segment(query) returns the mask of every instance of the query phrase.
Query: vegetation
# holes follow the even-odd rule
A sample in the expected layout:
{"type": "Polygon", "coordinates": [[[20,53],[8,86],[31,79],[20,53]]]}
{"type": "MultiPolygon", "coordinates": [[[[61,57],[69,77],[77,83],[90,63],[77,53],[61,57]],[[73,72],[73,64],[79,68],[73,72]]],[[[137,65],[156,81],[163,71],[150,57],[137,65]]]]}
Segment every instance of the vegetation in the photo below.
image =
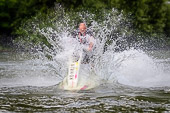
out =
{"type": "Polygon", "coordinates": [[[17,29],[17,28],[20,24],[21,21],[27,17],[28,18],[34,15],[37,11],[43,12],[45,13],[49,7],[53,6],[55,1],[56,0],[0,0],[0,19],[1,23],[0,24],[0,29],[1,33],[6,32],[11,33],[12,30],[17,29]]]}
{"type": "Polygon", "coordinates": [[[68,0],[58,0],[56,1],[65,5],[68,10],[71,9],[75,9],[79,10],[81,7],[88,8],[90,7],[91,8],[95,10],[100,10],[104,8],[106,9],[110,9],[113,7],[114,7],[120,10],[123,10],[125,14],[130,13],[132,14],[132,18],[134,18],[134,24],[136,28],[138,28],[143,31],[149,33],[161,33],[165,32],[170,36],[169,32],[167,31],[170,31],[170,0],[168,3],[168,0],[68,0]]]}
{"type": "Polygon", "coordinates": [[[38,12],[46,13],[49,7],[53,7],[55,0],[0,0],[0,45],[4,47],[12,44],[12,40],[16,37],[16,32],[15,32],[19,27],[21,24],[21,22],[30,18],[36,14],[38,12]]]}
{"type": "MultiPolygon", "coordinates": [[[[15,34],[20,34],[18,31],[19,27],[24,21],[28,20],[34,15],[37,13],[41,14],[42,16],[47,14],[48,11],[50,11],[49,8],[54,6],[54,2],[59,3],[63,5],[67,11],[72,11],[87,10],[97,15],[96,18],[101,18],[101,21],[103,15],[99,12],[104,9],[109,10],[111,10],[113,7],[118,9],[119,11],[123,11],[124,14],[131,14],[131,18],[133,19],[133,27],[145,33],[150,34],[154,36],[157,34],[165,34],[170,37],[170,0],[0,0],[0,33],[9,35],[10,34],[17,35],[15,34]]],[[[165,38],[169,43],[170,44],[170,39],[165,37],[165,38]]],[[[0,38],[0,43],[3,40],[1,35],[0,38]]],[[[11,39],[6,39],[8,40],[12,39],[10,38],[11,39]]]]}

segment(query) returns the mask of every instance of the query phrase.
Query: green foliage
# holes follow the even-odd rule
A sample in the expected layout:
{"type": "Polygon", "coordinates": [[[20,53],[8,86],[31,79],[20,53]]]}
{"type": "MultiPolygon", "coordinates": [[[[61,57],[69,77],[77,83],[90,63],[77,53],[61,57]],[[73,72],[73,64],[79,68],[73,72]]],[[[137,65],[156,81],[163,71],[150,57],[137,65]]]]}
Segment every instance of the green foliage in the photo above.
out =
{"type": "Polygon", "coordinates": [[[87,9],[93,12],[97,12],[94,14],[98,14],[103,9],[110,9],[113,7],[114,7],[120,10],[123,10],[125,14],[131,13],[134,19],[134,26],[145,32],[150,33],[164,33],[164,31],[167,31],[163,29],[168,28],[169,28],[170,25],[166,23],[169,23],[169,19],[167,18],[170,18],[169,13],[169,8],[165,8],[167,7],[166,4],[167,0],[126,0],[68,0],[58,0],[56,1],[60,3],[65,5],[68,10],[72,9],[77,10],[81,9],[82,6],[85,9],[87,9]]]}
{"type": "Polygon", "coordinates": [[[126,15],[131,15],[130,18],[133,19],[133,27],[138,31],[151,36],[151,37],[155,37],[155,39],[152,38],[151,40],[162,40],[162,39],[166,40],[169,44],[170,46],[170,40],[169,38],[165,36],[162,38],[164,36],[160,36],[161,34],[165,34],[170,37],[170,1],[168,0],[68,0],[57,0],[57,2],[63,4],[68,11],[72,10],[77,11],[78,11],[81,9],[87,10],[94,13],[98,19],[99,17],[102,22],[104,18],[104,14],[101,13],[103,9],[111,10],[113,7],[118,9],[119,11],[124,13],[126,15]],[[156,35],[161,38],[156,39],[156,35]]]}
{"type": "Polygon", "coordinates": [[[78,11],[84,9],[84,10],[88,10],[92,12],[101,16],[100,11],[103,9],[110,9],[114,7],[125,12],[123,13],[127,13],[131,12],[133,16],[134,20],[134,25],[138,28],[145,32],[152,33],[158,32],[161,33],[165,31],[169,36],[168,31],[170,27],[169,23],[170,13],[169,14],[170,7],[166,0],[114,0],[37,0],[39,1],[33,0],[0,0],[0,28],[2,32],[10,30],[17,29],[20,24],[21,21],[25,18],[29,18],[38,11],[42,12],[46,12],[48,8],[48,7],[53,5],[55,1],[62,4],[66,7],[67,10],[71,10],[78,11]]]}
{"type": "MultiPolygon", "coordinates": [[[[52,13],[48,12],[49,7],[53,6],[54,2],[56,2],[62,4],[65,8],[69,16],[69,14],[73,15],[73,13],[68,13],[71,12],[75,12],[74,16],[71,16],[71,18],[69,18],[78,22],[82,21],[76,14],[76,12],[78,12],[82,11],[82,17],[83,15],[84,17],[83,12],[88,11],[94,14],[95,14],[94,19],[102,22],[105,19],[104,16],[103,10],[111,11],[113,7],[118,9],[119,11],[125,13],[123,14],[128,15],[130,14],[133,19],[133,27],[134,27],[139,30],[149,34],[155,35],[157,32],[157,34],[162,33],[166,33],[169,37],[170,35],[170,3],[167,2],[170,0],[0,0],[0,33],[7,33],[7,34],[12,32],[15,34],[31,34],[31,32],[27,32],[21,29],[24,25],[24,22],[29,21],[31,21],[27,23],[31,23],[32,19],[28,20],[33,17],[36,13],[39,13],[39,17],[36,21],[43,21],[43,19],[49,18],[53,21],[52,19],[57,20],[54,18],[47,17],[53,15],[54,16],[52,13]],[[22,21],[22,26],[19,30],[19,25],[20,27],[22,21]],[[50,13],[51,15],[50,15],[46,13],[50,13]]],[[[37,34],[33,33],[32,37],[30,37],[31,40],[37,42],[41,39],[36,39],[36,36],[41,37],[40,34],[37,34]]],[[[45,23],[45,24],[42,23],[37,27],[41,28],[45,27],[47,25],[54,27],[50,22],[45,23]]],[[[92,21],[87,17],[85,17],[87,22],[88,21],[92,21]]],[[[44,38],[40,40],[46,42],[44,38]]],[[[168,40],[170,44],[170,41],[167,37],[166,41],[167,40],[168,40]]],[[[28,26],[27,30],[29,31],[28,26]]],[[[74,24],[76,23],[72,23],[70,24],[74,24]]]]}
{"type": "Polygon", "coordinates": [[[0,29],[1,33],[7,32],[5,33],[11,33],[12,30],[17,29],[20,24],[21,21],[26,18],[29,18],[37,12],[39,11],[41,12],[45,12],[48,8],[54,4],[55,0],[0,0],[0,29]]]}
{"type": "Polygon", "coordinates": [[[43,19],[47,18],[45,17],[47,16],[41,13],[38,13],[36,16],[29,19],[27,19],[23,20],[21,25],[15,32],[15,34],[19,35],[17,36],[19,37],[15,39],[15,42],[20,42],[24,44],[24,46],[30,46],[30,44],[32,44],[31,46],[35,47],[37,45],[45,44],[50,47],[50,45],[47,41],[47,40],[39,31],[39,30],[48,26],[49,26],[50,23],[46,22],[48,23],[44,23],[43,19]]]}
{"type": "MultiPolygon", "coordinates": [[[[170,0],[168,4],[166,4],[166,9],[167,7],[166,11],[167,9],[166,16],[166,24],[165,22],[166,25],[164,29],[167,35],[170,37],[170,0]]],[[[169,42],[170,44],[170,40],[169,38],[169,42]]]]}
{"type": "Polygon", "coordinates": [[[112,5],[119,9],[124,10],[125,13],[127,13],[131,12],[133,15],[135,19],[134,21],[134,25],[141,30],[145,32],[152,33],[153,33],[157,32],[162,33],[166,24],[166,16],[165,16],[167,12],[166,9],[166,5],[165,7],[166,0],[133,0],[113,0],[112,4],[113,3],[117,3],[119,5],[114,4],[112,5]]]}

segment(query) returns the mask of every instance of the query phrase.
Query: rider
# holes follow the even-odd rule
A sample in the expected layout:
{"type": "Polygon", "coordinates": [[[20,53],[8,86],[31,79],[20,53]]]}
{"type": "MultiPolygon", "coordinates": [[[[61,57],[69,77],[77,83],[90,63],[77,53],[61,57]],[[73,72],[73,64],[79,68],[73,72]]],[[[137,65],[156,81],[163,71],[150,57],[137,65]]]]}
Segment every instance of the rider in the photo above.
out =
{"type": "Polygon", "coordinates": [[[92,32],[90,32],[87,28],[85,23],[81,23],[79,24],[79,28],[78,32],[75,33],[73,37],[76,38],[77,38],[77,40],[81,43],[79,44],[83,44],[85,47],[83,50],[84,54],[83,57],[84,55],[83,62],[84,63],[89,63],[90,61],[91,56],[92,58],[92,53],[94,46],[94,38],[92,34],[92,32]]]}

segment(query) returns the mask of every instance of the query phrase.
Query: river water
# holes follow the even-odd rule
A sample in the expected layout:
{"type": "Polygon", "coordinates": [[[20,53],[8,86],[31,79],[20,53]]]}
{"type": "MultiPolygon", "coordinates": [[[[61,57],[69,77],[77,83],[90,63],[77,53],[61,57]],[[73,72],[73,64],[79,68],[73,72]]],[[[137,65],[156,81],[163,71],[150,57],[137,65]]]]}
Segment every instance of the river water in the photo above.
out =
{"type": "Polygon", "coordinates": [[[48,13],[47,19],[40,15],[37,16],[30,21],[24,23],[23,27],[21,29],[24,34],[19,40],[19,47],[29,50],[29,52],[0,52],[0,112],[50,112],[107,112],[170,112],[170,50],[151,50],[147,49],[147,46],[152,47],[151,43],[144,43],[141,39],[145,39],[145,37],[137,33],[132,27],[128,19],[124,17],[121,13],[114,9],[110,13],[104,12],[103,19],[94,16],[96,15],[86,12],[74,12],[66,13],[62,7],[56,6],[55,10],[48,13]],[[68,68],[69,57],[72,53],[71,50],[78,46],[77,40],[71,38],[72,31],[74,31],[77,27],[78,19],[88,23],[90,31],[91,29],[95,38],[95,48],[93,60],[93,70],[89,70],[92,68],[88,65],[80,66],[80,79],[79,83],[84,83],[84,85],[88,85],[88,90],[65,90],[61,87],[61,83],[67,74],[68,68]],[[45,39],[52,47],[52,49],[41,43],[45,39]],[[30,40],[34,41],[38,40],[41,42],[36,45],[29,42],[30,40]],[[137,43],[137,39],[140,39],[140,43],[137,43]],[[98,18],[98,22],[94,20],[98,18]]]}
{"type": "MultiPolygon", "coordinates": [[[[88,90],[67,91],[59,88],[58,85],[63,79],[65,75],[59,72],[65,72],[61,69],[57,70],[57,68],[53,65],[52,61],[46,61],[43,59],[38,58],[34,58],[30,56],[25,53],[1,52],[0,55],[0,112],[67,112],[170,112],[170,51],[153,51],[145,52],[138,50],[132,49],[122,52],[118,52],[114,54],[114,58],[109,60],[113,60],[115,65],[108,63],[106,67],[100,67],[101,72],[96,72],[100,79],[97,80],[100,84],[88,90]],[[99,73],[105,73],[103,76],[99,73]],[[109,74],[111,69],[113,72],[109,74]]],[[[90,82],[96,82],[95,80],[90,82]]]]}

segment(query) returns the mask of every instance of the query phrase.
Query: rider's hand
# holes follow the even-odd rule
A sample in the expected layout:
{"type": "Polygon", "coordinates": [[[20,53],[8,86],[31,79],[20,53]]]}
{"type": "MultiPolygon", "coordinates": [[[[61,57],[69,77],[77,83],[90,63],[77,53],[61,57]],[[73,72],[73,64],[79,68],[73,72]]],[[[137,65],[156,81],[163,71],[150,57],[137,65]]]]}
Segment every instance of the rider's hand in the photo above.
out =
{"type": "Polygon", "coordinates": [[[88,51],[92,51],[93,45],[93,43],[91,41],[87,50],[88,51]]]}
{"type": "Polygon", "coordinates": [[[89,47],[88,46],[87,51],[92,51],[92,49],[93,48],[89,47]]]}

